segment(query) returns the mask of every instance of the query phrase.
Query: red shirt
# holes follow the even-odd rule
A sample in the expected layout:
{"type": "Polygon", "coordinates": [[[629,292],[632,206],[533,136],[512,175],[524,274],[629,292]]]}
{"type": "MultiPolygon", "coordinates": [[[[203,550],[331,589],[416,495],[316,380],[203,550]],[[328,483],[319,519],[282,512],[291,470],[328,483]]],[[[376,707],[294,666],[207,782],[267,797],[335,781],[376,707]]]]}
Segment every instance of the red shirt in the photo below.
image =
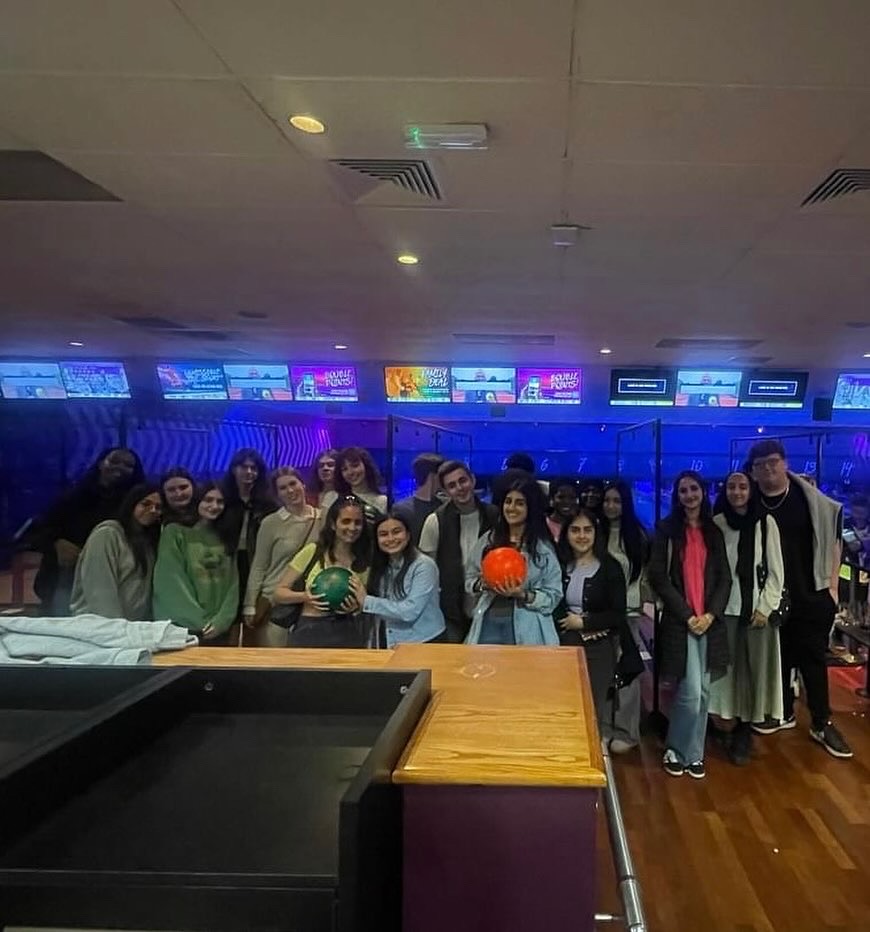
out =
{"type": "Polygon", "coordinates": [[[705,613],[705,588],[704,573],[707,554],[707,550],[701,527],[686,527],[686,534],[685,547],[683,554],[682,565],[685,595],[686,600],[694,615],[699,616],[705,613]]]}

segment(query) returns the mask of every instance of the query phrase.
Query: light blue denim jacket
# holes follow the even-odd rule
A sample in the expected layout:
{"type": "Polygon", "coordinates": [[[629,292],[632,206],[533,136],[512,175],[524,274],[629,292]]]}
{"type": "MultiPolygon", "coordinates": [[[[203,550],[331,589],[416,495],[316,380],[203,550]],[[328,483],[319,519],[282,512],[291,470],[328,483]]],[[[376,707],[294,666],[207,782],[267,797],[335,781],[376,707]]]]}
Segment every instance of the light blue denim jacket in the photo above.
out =
{"type": "MultiPolygon", "coordinates": [[[[515,639],[517,645],[546,645],[559,646],[559,639],[553,619],[553,611],[562,599],[562,572],[555,552],[551,546],[543,543],[538,545],[537,564],[524,549],[528,565],[528,574],[524,588],[535,593],[532,601],[527,605],[515,604],[513,615],[515,639]]],[[[467,592],[475,592],[475,586],[481,578],[481,562],[484,549],[490,545],[490,534],[485,534],[478,541],[470,555],[465,568],[465,584],[467,592]]],[[[480,636],[483,618],[496,595],[490,591],[484,591],[476,605],[469,633],[464,643],[477,644],[480,636]]]]}
{"type": "Polygon", "coordinates": [[[391,589],[395,573],[391,566],[381,582],[381,596],[367,596],[363,604],[363,612],[382,618],[386,631],[387,648],[400,643],[428,641],[442,633],[446,627],[440,604],[439,572],[434,560],[420,552],[408,568],[403,584],[406,596],[401,599],[385,596],[391,589]]]}

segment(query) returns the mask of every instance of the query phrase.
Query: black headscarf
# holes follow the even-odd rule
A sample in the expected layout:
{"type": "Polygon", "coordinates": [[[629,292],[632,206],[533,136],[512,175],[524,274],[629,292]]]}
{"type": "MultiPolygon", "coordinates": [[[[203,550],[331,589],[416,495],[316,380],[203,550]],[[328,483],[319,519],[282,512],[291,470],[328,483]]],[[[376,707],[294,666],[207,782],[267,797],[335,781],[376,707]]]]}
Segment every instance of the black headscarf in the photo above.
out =
{"type": "Polygon", "coordinates": [[[755,547],[756,525],[759,519],[756,491],[749,475],[740,469],[729,473],[716,501],[714,512],[723,514],[729,527],[739,533],[736,571],[741,597],[740,619],[742,624],[748,624],[751,620],[754,598],[754,588],[756,575],[755,556],[755,547]],[[750,496],[746,513],[742,515],[738,514],[728,501],[725,489],[729,478],[736,473],[744,474],[749,482],[750,496]]]}

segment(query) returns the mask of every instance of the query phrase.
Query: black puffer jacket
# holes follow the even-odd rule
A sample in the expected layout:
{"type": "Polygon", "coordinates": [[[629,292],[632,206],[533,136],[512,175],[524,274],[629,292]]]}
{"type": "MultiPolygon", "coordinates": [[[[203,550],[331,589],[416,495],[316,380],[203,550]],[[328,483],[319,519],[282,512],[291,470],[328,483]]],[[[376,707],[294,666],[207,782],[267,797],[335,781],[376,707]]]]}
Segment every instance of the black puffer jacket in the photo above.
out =
{"type": "MultiPolygon", "coordinates": [[[[656,529],[648,570],[649,582],[663,604],[658,636],[660,640],[658,660],[660,673],[666,677],[679,679],[685,675],[687,647],[687,623],[694,613],[686,601],[682,567],[684,546],[684,536],[676,518],[670,516],[660,521],[656,529]]],[[[729,647],[724,619],[724,614],[731,588],[731,576],[722,533],[711,520],[701,527],[707,551],[704,576],[705,592],[705,611],[715,617],[707,633],[707,668],[715,678],[725,673],[730,661],[729,647]]]]}

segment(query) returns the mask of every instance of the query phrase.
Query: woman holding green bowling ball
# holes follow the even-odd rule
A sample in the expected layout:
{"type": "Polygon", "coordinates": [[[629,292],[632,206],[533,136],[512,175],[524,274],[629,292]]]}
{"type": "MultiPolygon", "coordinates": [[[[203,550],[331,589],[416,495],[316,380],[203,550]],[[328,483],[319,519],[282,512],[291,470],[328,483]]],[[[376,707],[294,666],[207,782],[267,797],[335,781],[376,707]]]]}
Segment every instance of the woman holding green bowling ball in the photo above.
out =
{"type": "Polygon", "coordinates": [[[273,593],[273,604],[278,605],[301,605],[299,619],[291,629],[288,642],[289,647],[356,648],[377,647],[374,622],[360,614],[360,605],[352,591],[337,609],[332,609],[326,599],[313,590],[315,581],[322,571],[331,567],[344,567],[365,585],[367,581],[371,562],[371,538],[365,518],[362,502],[354,496],[342,496],[329,507],[318,541],[302,548],[292,560],[273,593]]]}
{"type": "Polygon", "coordinates": [[[411,528],[403,514],[395,513],[377,519],[374,526],[375,546],[367,588],[357,576],[351,582],[352,593],[366,614],[374,616],[383,627],[387,648],[406,642],[430,642],[442,640],[447,627],[440,606],[439,573],[435,561],[420,552],[413,543],[411,528]]]}

